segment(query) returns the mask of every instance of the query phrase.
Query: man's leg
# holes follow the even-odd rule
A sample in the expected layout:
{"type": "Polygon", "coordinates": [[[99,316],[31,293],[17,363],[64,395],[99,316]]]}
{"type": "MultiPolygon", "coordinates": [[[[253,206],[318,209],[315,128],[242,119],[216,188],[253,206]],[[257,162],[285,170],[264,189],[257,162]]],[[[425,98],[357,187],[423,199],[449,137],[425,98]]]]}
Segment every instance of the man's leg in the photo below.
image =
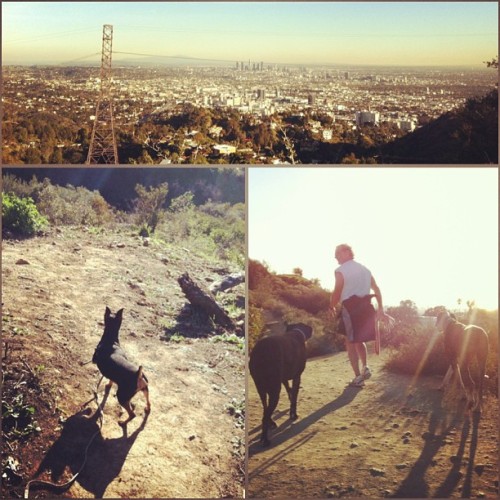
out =
{"type": "Polygon", "coordinates": [[[367,365],[367,348],[365,343],[363,342],[358,342],[354,344],[354,345],[356,349],[358,358],[361,360],[362,370],[363,372],[367,365]]]}
{"type": "MultiPolygon", "coordinates": [[[[353,370],[356,377],[360,375],[359,362],[359,356],[357,346],[360,343],[351,343],[346,337],[346,347],[349,359],[353,370]]],[[[365,364],[366,362],[366,355],[365,357],[365,364]]]]}

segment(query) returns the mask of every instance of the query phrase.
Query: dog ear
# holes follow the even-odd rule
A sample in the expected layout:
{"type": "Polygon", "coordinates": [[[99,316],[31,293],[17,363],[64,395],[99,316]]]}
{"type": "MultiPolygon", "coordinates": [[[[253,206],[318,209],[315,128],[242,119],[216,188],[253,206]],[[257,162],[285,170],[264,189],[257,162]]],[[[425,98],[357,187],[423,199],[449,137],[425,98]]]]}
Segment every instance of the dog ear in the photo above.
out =
{"type": "Polygon", "coordinates": [[[123,315],[124,308],[121,309],[117,312],[115,316],[117,317],[115,318],[119,318],[122,319],[122,315],[123,315]]]}
{"type": "Polygon", "coordinates": [[[108,306],[106,306],[105,313],[105,318],[107,318],[111,315],[111,311],[108,306]]]}

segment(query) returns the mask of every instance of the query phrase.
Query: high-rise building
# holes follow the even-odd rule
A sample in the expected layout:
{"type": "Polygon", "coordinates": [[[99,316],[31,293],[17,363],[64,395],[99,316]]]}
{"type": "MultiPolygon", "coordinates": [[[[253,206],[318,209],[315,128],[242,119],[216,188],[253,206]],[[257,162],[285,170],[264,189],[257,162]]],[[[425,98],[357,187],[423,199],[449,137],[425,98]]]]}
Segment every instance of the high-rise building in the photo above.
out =
{"type": "Polygon", "coordinates": [[[368,124],[370,124],[375,125],[379,123],[380,119],[380,114],[377,112],[366,111],[362,111],[360,112],[356,112],[356,122],[357,126],[362,126],[368,124]]]}

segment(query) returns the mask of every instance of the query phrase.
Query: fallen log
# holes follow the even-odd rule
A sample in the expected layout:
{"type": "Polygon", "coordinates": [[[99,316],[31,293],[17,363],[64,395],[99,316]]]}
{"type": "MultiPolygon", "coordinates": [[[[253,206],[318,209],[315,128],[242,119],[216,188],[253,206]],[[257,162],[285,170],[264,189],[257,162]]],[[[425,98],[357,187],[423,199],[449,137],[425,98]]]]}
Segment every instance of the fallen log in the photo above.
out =
{"type": "Polygon", "coordinates": [[[211,292],[193,281],[187,272],[178,278],[178,282],[182,290],[189,301],[193,306],[203,311],[216,322],[224,327],[233,328],[235,327],[234,323],[224,310],[218,305],[211,292]]]}

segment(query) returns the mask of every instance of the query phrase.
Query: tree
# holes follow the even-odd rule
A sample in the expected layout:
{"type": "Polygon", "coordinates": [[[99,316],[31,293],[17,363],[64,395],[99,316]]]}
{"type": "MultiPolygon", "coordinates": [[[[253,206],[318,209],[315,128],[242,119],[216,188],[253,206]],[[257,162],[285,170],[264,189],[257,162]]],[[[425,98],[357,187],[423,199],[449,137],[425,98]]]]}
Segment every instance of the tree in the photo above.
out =
{"type": "Polygon", "coordinates": [[[33,147],[29,147],[26,152],[24,159],[25,163],[30,164],[41,164],[42,160],[40,152],[38,148],[33,147]]]}
{"type": "Polygon", "coordinates": [[[54,164],[59,164],[63,163],[63,156],[61,148],[56,147],[53,151],[49,158],[49,163],[54,164]]]}
{"type": "Polygon", "coordinates": [[[144,231],[148,233],[154,233],[158,225],[163,219],[165,215],[165,209],[161,208],[164,206],[168,192],[168,183],[163,183],[158,186],[148,188],[138,183],[135,188],[138,197],[135,201],[135,209],[138,216],[138,223],[142,226],[141,231],[144,231]]]}
{"type": "Polygon", "coordinates": [[[403,300],[398,307],[388,307],[387,312],[390,316],[394,317],[398,322],[409,326],[418,323],[418,310],[415,303],[410,300],[403,300]]]}
{"type": "Polygon", "coordinates": [[[498,69],[498,56],[497,56],[490,61],[486,61],[484,62],[488,68],[492,67],[490,68],[498,69]]]}
{"type": "Polygon", "coordinates": [[[441,306],[436,306],[429,308],[424,312],[424,316],[437,317],[440,313],[445,312],[446,312],[446,310],[445,306],[439,305],[441,306]]]}

